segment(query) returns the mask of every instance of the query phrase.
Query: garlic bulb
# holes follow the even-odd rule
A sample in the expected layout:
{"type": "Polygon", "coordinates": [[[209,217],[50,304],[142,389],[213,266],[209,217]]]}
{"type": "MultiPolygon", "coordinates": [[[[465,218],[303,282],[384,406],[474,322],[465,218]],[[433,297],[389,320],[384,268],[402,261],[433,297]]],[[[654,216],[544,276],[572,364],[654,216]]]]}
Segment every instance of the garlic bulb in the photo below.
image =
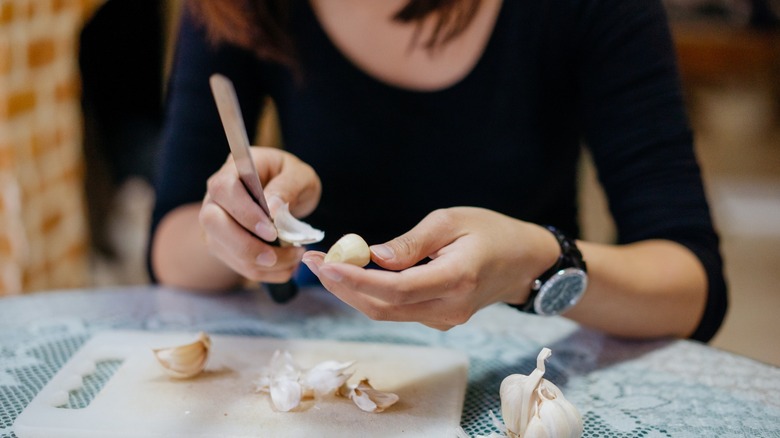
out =
{"type": "Polygon", "coordinates": [[[543,348],[537,358],[537,368],[529,375],[512,374],[503,380],[500,387],[501,409],[503,418],[506,425],[508,437],[513,438],[576,438],[580,437],[583,431],[583,424],[581,416],[577,410],[563,395],[559,388],[549,381],[543,378],[545,371],[545,360],[551,356],[551,349],[543,348]]]}
{"type": "Polygon", "coordinates": [[[363,379],[356,385],[350,385],[344,384],[339,388],[338,395],[351,399],[357,407],[364,411],[376,413],[382,412],[386,409],[394,404],[399,400],[399,396],[393,393],[380,391],[373,388],[367,379],[363,379]]]}
{"type": "Polygon", "coordinates": [[[289,204],[285,203],[283,206],[279,207],[274,216],[274,224],[277,230],[279,240],[297,246],[319,242],[324,238],[324,232],[314,228],[310,225],[295,218],[289,211],[289,204]]]}
{"type": "Polygon", "coordinates": [[[183,379],[192,377],[198,374],[205,368],[208,358],[211,342],[209,336],[202,331],[197,340],[192,343],[175,347],[155,349],[153,351],[158,361],[164,368],[168,374],[175,378],[183,379]]]}
{"type": "Polygon", "coordinates": [[[371,253],[368,245],[362,237],[354,233],[350,233],[343,236],[329,249],[324,259],[324,262],[339,262],[346,263],[362,267],[366,266],[371,261],[371,253]]]}

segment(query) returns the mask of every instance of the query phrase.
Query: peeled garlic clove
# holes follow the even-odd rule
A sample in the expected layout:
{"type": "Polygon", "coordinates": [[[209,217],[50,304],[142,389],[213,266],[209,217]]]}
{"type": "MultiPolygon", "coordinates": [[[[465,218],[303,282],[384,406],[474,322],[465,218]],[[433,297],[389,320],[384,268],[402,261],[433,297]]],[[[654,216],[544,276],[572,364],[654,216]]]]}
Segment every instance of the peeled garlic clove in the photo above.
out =
{"type": "Polygon", "coordinates": [[[289,204],[286,203],[275,212],[274,223],[278,234],[279,240],[297,246],[319,242],[324,238],[324,232],[314,228],[310,225],[295,218],[289,211],[289,204]]]}
{"type": "Polygon", "coordinates": [[[350,233],[343,236],[331,247],[324,258],[324,262],[337,262],[346,263],[362,267],[366,266],[371,261],[371,253],[368,245],[362,237],[354,233],[350,233]]]}
{"type": "Polygon", "coordinates": [[[197,341],[189,344],[173,347],[158,349],[154,349],[153,351],[159,363],[163,366],[167,373],[173,377],[183,379],[192,377],[198,374],[205,368],[208,358],[209,351],[211,344],[209,336],[201,332],[197,341]]]}
{"type": "Polygon", "coordinates": [[[503,380],[500,389],[502,415],[506,424],[508,436],[512,438],[530,438],[545,437],[568,438],[579,438],[584,430],[581,416],[574,406],[566,400],[559,388],[549,381],[543,378],[545,367],[544,361],[552,354],[548,348],[543,348],[537,358],[537,368],[528,376],[516,374],[509,376],[503,380]]]}
{"type": "Polygon", "coordinates": [[[367,379],[363,379],[356,386],[342,385],[337,394],[350,399],[362,410],[368,412],[378,413],[383,411],[394,404],[399,400],[399,396],[393,393],[380,391],[373,388],[367,379]]]}

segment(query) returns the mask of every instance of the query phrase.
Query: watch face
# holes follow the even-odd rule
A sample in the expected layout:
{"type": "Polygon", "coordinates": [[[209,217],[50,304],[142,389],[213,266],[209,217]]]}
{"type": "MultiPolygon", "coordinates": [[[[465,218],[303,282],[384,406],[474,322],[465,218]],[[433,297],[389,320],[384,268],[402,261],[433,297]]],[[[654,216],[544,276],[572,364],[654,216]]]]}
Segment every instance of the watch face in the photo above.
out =
{"type": "Polygon", "coordinates": [[[582,270],[575,268],[566,268],[556,273],[546,281],[540,290],[534,301],[534,309],[537,314],[544,315],[557,315],[565,311],[577,303],[583,294],[587,286],[587,274],[582,270]]]}

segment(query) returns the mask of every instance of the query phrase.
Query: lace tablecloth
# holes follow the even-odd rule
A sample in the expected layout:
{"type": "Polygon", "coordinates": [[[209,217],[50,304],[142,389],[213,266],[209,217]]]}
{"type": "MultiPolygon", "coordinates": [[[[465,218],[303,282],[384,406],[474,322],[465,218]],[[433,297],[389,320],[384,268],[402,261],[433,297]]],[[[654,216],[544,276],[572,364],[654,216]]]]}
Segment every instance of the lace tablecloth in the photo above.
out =
{"type": "Polygon", "coordinates": [[[371,321],[320,289],[306,289],[289,305],[276,305],[261,291],[246,291],[216,297],[154,287],[134,287],[41,293],[0,299],[0,438],[15,437],[13,421],[56,372],[94,333],[114,329],[161,331],[201,330],[214,334],[220,334],[396,343],[445,347],[466,351],[470,358],[469,381],[462,416],[462,426],[469,435],[487,434],[494,430],[489,411],[500,415],[499,385],[505,376],[516,373],[527,374],[535,367],[536,357],[542,347],[551,347],[553,354],[547,364],[546,378],[560,387],[566,396],[582,413],[585,425],[583,437],[780,437],[780,369],[690,341],[635,342],[619,340],[582,328],[563,318],[545,318],[523,314],[501,304],[482,310],[467,324],[443,333],[418,324],[371,321]]]}

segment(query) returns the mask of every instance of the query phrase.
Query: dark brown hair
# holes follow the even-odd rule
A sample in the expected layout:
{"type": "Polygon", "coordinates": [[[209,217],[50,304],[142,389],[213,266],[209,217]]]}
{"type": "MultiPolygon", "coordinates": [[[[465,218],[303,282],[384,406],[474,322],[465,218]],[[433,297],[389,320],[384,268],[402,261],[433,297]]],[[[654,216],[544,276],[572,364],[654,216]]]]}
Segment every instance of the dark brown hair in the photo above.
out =
{"type": "MultiPolygon", "coordinates": [[[[290,7],[291,0],[190,0],[189,5],[190,10],[197,19],[205,25],[210,39],[215,43],[226,42],[254,51],[259,57],[289,65],[296,66],[295,44],[289,29],[290,7]]],[[[418,42],[421,21],[431,14],[436,14],[435,25],[431,34],[421,45],[431,51],[446,44],[462,32],[470,23],[478,7],[481,0],[408,0],[406,4],[393,16],[393,20],[406,23],[415,21],[418,25],[415,39],[409,43],[415,46],[418,42]]]]}

